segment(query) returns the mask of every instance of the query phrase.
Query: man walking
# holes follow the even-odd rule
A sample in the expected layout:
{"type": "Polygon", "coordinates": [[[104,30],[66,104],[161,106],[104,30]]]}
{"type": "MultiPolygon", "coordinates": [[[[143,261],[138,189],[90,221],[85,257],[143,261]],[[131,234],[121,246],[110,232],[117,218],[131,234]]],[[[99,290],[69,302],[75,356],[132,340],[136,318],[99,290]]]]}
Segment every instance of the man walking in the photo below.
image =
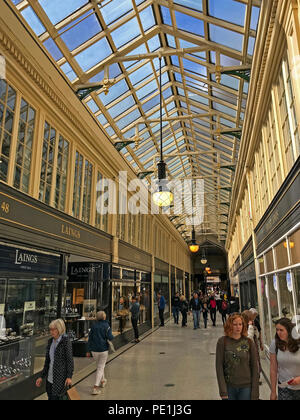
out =
{"type": "Polygon", "coordinates": [[[195,329],[200,328],[200,315],[202,308],[201,299],[200,301],[199,295],[195,292],[193,295],[193,297],[190,302],[189,307],[190,305],[190,310],[192,310],[193,316],[194,326],[194,330],[197,330],[195,329]]]}
{"type": "Polygon", "coordinates": [[[174,323],[177,324],[179,323],[179,319],[180,301],[179,292],[176,292],[176,293],[172,300],[172,311],[174,319],[174,323]]]}
{"type": "Polygon", "coordinates": [[[139,338],[138,323],[140,312],[140,305],[137,301],[136,297],[134,295],[131,300],[132,300],[132,305],[130,309],[131,315],[131,320],[134,331],[135,337],[135,342],[138,343],[140,342],[139,338]]]}
{"type": "Polygon", "coordinates": [[[164,296],[159,292],[157,294],[158,305],[159,313],[160,322],[161,322],[160,326],[164,326],[164,312],[166,304],[164,296]]]}

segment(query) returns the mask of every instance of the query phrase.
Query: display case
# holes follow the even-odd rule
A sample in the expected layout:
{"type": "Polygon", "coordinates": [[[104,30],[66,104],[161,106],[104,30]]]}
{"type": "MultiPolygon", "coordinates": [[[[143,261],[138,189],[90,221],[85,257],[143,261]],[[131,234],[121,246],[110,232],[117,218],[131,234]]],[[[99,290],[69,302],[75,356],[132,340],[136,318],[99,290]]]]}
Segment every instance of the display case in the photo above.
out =
{"type": "Polygon", "coordinates": [[[0,338],[0,392],[6,388],[15,384],[29,377],[33,374],[33,365],[32,361],[33,343],[32,339],[18,336],[12,336],[8,335],[8,336],[0,338]]]}
{"type": "Polygon", "coordinates": [[[108,314],[109,304],[110,287],[108,279],[103,280],[103,274],[104,264],[96,262],[92,263],[79,262],[77,263],[70,263],[68,267],[68,279],[66,285],[66,290],[62,312],[62,317],[65,321],[66,327],[66,331],[71,341],[75,342],[87,336],[92,323],[96,320],[96,313],[100,310],[105,310],[108,314]]]}

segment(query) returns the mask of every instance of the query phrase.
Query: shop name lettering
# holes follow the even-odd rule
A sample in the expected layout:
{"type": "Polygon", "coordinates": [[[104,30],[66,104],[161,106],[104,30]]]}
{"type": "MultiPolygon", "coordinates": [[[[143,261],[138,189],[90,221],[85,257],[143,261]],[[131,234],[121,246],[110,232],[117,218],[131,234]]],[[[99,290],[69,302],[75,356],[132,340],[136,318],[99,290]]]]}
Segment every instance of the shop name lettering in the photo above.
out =
{"type": "Polygon", "coordinates": [[[61,232],[64,234],[77,239],[80,239],[80,231],[77,230],[63,224],[62,223],[61,232]]]}
{"type": "Polygon", "coordinates": [[[71,267],[71,275],[83,274],[88,273],[95,273],[96,269],[101,268],[101,266],[92,266],[88,267],[81,267],[75,268],[77,267],[71,267]]]}
{"type": "Polygon", "coordinates": [[[19,250],[16,250],[16,253],[15,264],[20,265],[23,263],[27,263],[36,264],[38,263],[38,259],[37,255],[29,254],[20,252],[19,250]]]}

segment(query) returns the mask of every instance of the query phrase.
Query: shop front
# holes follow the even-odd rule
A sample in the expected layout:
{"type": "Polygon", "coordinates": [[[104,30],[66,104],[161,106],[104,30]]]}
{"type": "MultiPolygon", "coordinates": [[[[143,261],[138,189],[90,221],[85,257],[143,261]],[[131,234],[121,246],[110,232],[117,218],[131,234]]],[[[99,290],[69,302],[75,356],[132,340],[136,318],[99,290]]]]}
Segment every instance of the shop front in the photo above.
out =
{"type": "Polygon", "coordinates": [[[295,321],[299,324],[300,306],[300,297],[299,293],[300,279],[300,204],[299,196],[300,185],[300,159],[299,159],[271,204],[266,214],[256,229],[258,263],[262,302],[262,308],[263,314],[266,351],[275,335],[275,321],[283,317],[287,317],[295,321]]]}
{"type": "Polygon", "coordinates": [[[43,369],[45,350],[49,335],[48,327],[50,322],[60,316],[61,299],[65,277],[62,264],[63,256],[55,253],[46,253],[37,249],[1,242],[0,247],[0,366],[0,399],[5,399],[11,395],[21,392],[26,395],[26,390],[32,389],[32,377],[43,369]]]}
{"type": "Polygon", "coordinates": [[[158,303],[158,299],[157,294],[160,293],[164,298],[166,303],[164,315],[166,321],[170,316],[170,312],[171,308],[170,307],[171,303],[170,290],[169,267],[169,265],[163,261],[155,258],[155,263],[154,286],[154,325],[157,326],[160,322],[159,318],[158,303]]]}
{"type": "MultiPolygon", "coordinates": [[[[72,260],[77,262],[81,260],[98,261],[111,261],[111,240],[110,236],[5,185],[0,182],[0,367],[0,400],[31,400],[45,391],[45,387],[35,388],[35,381],[43,369],[47,344],[49,337],[49,325],[52,320],[62,318],[66,321],[68,334],[74,341],[87,332],[88,326],[83,323],[73,323],[84,316],[82,299],[94,299],[85,286],[82,278],[75,279],[75,265],[69,264],[72,260]]],[[[78,374],[81,368],[75,361],[75,370],[78,374]]],[[[83,273],[86,268],[78,266],[78,272],[83,273]]],[[[94,293],[100,294],[100,289],[94,293]]]]}
{"type": "Polygon", "coordinates": [[[257,287],[255,265],[254,260],[252,236],[243,249],[241,253],[241,259],[242,263],[238,270],[239,285],[240,291],[240,299],[241,311],[252,308],[258,308],[258,304],[257,287]]]}

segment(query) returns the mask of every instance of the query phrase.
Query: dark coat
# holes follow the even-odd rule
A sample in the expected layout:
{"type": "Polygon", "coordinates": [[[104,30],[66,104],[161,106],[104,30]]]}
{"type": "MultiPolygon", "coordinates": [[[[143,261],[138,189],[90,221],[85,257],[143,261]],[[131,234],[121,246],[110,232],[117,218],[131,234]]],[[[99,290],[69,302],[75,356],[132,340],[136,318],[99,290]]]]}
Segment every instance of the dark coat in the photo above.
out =
{"type": "Polygon", "coordinates": [[[104,352],[109,350],[109,346],[107,342],[107,339],[111,341],[114,338],[109,324],[106,320],[101,320],[93,323],[89,334],[88,345],[88,352],[104,352]]]}
{"type": "MultiPolygon", "coordinates": [[[[56,396],[60,396],[64,394],[65,390],[65,382],[67,378],[72,378],[74,370],[74,364],[72,350],[72,345],[68,337],[64,335],[59,343],[56,348],[54,357],[53,376],[53,384],[52,393],[56,396]]],[[[47,378],[50,366],[50,349],[53,339],[51,338],[48,342],[46,353],[46,357],[45,361],[44,368],[41,375],[42,378],[47,378]]]]}

